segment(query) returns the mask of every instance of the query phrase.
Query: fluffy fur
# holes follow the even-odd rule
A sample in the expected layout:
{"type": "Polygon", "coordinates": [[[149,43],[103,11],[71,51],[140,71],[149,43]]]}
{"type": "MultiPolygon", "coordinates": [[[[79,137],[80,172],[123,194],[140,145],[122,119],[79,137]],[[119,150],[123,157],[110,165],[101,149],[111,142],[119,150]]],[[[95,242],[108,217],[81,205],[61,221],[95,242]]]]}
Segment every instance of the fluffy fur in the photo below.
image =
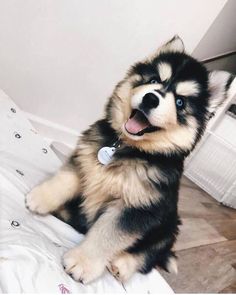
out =
{"type": "Polygon", "coordinates": [[[67,252],[63,259],[65,270],[76,280],[87,283],[101,276],[106,267],[121,281],[128,280],[136,271],[147,273],[157,266],[177,272],[173,247],[178,233],[179,219],[177,209],[179,185],[185,159],[193,149],[201,137],[209,119],[224,100],[233,78],[230,74],[215,73],[210,75],[202,64],[185,53],[182,40],[176,36],[160,48],[150,57],[132,66],[124,79],[116,87],[106,106],[104,118],[96,122],[83,133],[73,154],[66,165],[53,177],[34,189],[27,195],[26,204],[30,210],[40,214],[53,213],[86,236],[81,244],[67,252]],[[102,147],[112,147],[118,141],[119,145],[109,165],[103,165],[98,161],[97,154],[102,147]]]}

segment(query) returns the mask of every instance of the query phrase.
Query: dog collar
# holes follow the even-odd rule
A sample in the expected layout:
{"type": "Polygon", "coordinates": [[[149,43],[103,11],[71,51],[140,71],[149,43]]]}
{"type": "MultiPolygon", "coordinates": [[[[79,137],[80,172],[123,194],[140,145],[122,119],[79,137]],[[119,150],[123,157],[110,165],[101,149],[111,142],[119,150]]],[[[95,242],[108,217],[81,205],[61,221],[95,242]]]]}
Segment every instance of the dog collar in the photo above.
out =
{"type": "Polygon", "coordinates": [[[104,165],[107,165],[112,161],[114,153],[116,152],[117,148],[119,148],[121,144],[121,140],[119,138],[111,147],[107,146],[105,146],[99,149],[97,156],[99,162],[104,165]]]}

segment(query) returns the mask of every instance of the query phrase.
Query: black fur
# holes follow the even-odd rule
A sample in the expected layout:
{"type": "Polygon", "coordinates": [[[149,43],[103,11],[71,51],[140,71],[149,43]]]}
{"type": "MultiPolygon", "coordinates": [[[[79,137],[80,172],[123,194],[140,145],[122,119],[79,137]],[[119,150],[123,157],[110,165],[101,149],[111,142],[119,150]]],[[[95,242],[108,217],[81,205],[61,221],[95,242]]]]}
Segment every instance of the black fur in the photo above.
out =
{"type": "Polygon", "coordinates": [[[134,245],[126,250],[130,253],[145,253],[145,263],[140,271],[144,273],[148,272],[157,265],[167,270],[168,259],[173,256],[173,252],[171,250],[178,234],[178,226],[180,223],[177,210],[179,184],[179,180],[181,176],[183,168],[183,160],[177,156],[173,155],[172,157],[160,155],[145,156],[143,153],[140,158],[145,158],[152,165],[157,165],[164,177],[165,182],[153,183],[162,197],[150,206],[137,208],[125,208],[122,213],[119,222],[119,227],[123,230],[132,233],[141,233],[142,239],[138,240],[134,245]]]}
{"type": "MultiPolygon", "coordinates": [[[[64,203],[63,209],[64,211],[65,209],[69,216],[69,219],[65,221],[69,224],[79,232],[83,234],[86,234],[90,226],[90,225],[87,220],[86,215],[83,213],[82,208],[82,203],[83,199],[82,196],[79,196],[71,200],[65,204],[64,203]]],[[[54,214],[57,218],[62,219],[60,215],[60,211],[57,213],[56,211],[54,214]]]]}

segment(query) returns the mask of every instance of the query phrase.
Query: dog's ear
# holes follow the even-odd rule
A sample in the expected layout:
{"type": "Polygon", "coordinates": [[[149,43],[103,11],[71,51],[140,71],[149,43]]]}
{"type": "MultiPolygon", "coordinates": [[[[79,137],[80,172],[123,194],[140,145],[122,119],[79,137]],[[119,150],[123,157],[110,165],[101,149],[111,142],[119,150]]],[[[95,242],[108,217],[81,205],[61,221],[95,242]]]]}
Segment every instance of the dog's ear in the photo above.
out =
{"type": "Polygon", "coordinates": [[[175,52],[184,52],[185,50],[184,44],[181,38],[177,35],[174,36],[174,37],[158,49],[158,53],[175,52]]]}
{"type": "Polygon", "coordinates": [[[209,89],[210,93],[208,109],[211,118],[214,115],[219,106],[223,104],[225,100],[232,96],[236,94],[236,81],[235,76],[228,72],[224,71],[214,71],[209,73],[209,89]]]}
{"type": "Polygon", "coordinates": [[[179,53],[185,52],[185,49],[184,44],[181,38],[177,35],[176,34],[173,38],[166,43],[164,44],[160,47],[152,54],[148,56],[147,60],[150,61],[151,61],[156,58],[161,54],[163,53],[174,52],[181,52],[179,53]]]}

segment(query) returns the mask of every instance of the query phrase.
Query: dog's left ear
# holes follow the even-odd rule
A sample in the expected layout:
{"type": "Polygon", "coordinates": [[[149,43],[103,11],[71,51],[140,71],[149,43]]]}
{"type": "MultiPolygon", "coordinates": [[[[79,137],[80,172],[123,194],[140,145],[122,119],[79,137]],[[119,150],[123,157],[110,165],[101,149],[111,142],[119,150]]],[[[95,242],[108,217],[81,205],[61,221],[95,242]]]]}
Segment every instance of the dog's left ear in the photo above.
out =
{"type": "Polygon", "coordinates": [[[209,73],[209,89],[210,93],[208,109],[211,118],[214,115],[219,106],[223,104],[225,100],[232,96],[236,94],[236,81],[235,76],[228,72],[224,71],[214,71],[209,73]]]}

